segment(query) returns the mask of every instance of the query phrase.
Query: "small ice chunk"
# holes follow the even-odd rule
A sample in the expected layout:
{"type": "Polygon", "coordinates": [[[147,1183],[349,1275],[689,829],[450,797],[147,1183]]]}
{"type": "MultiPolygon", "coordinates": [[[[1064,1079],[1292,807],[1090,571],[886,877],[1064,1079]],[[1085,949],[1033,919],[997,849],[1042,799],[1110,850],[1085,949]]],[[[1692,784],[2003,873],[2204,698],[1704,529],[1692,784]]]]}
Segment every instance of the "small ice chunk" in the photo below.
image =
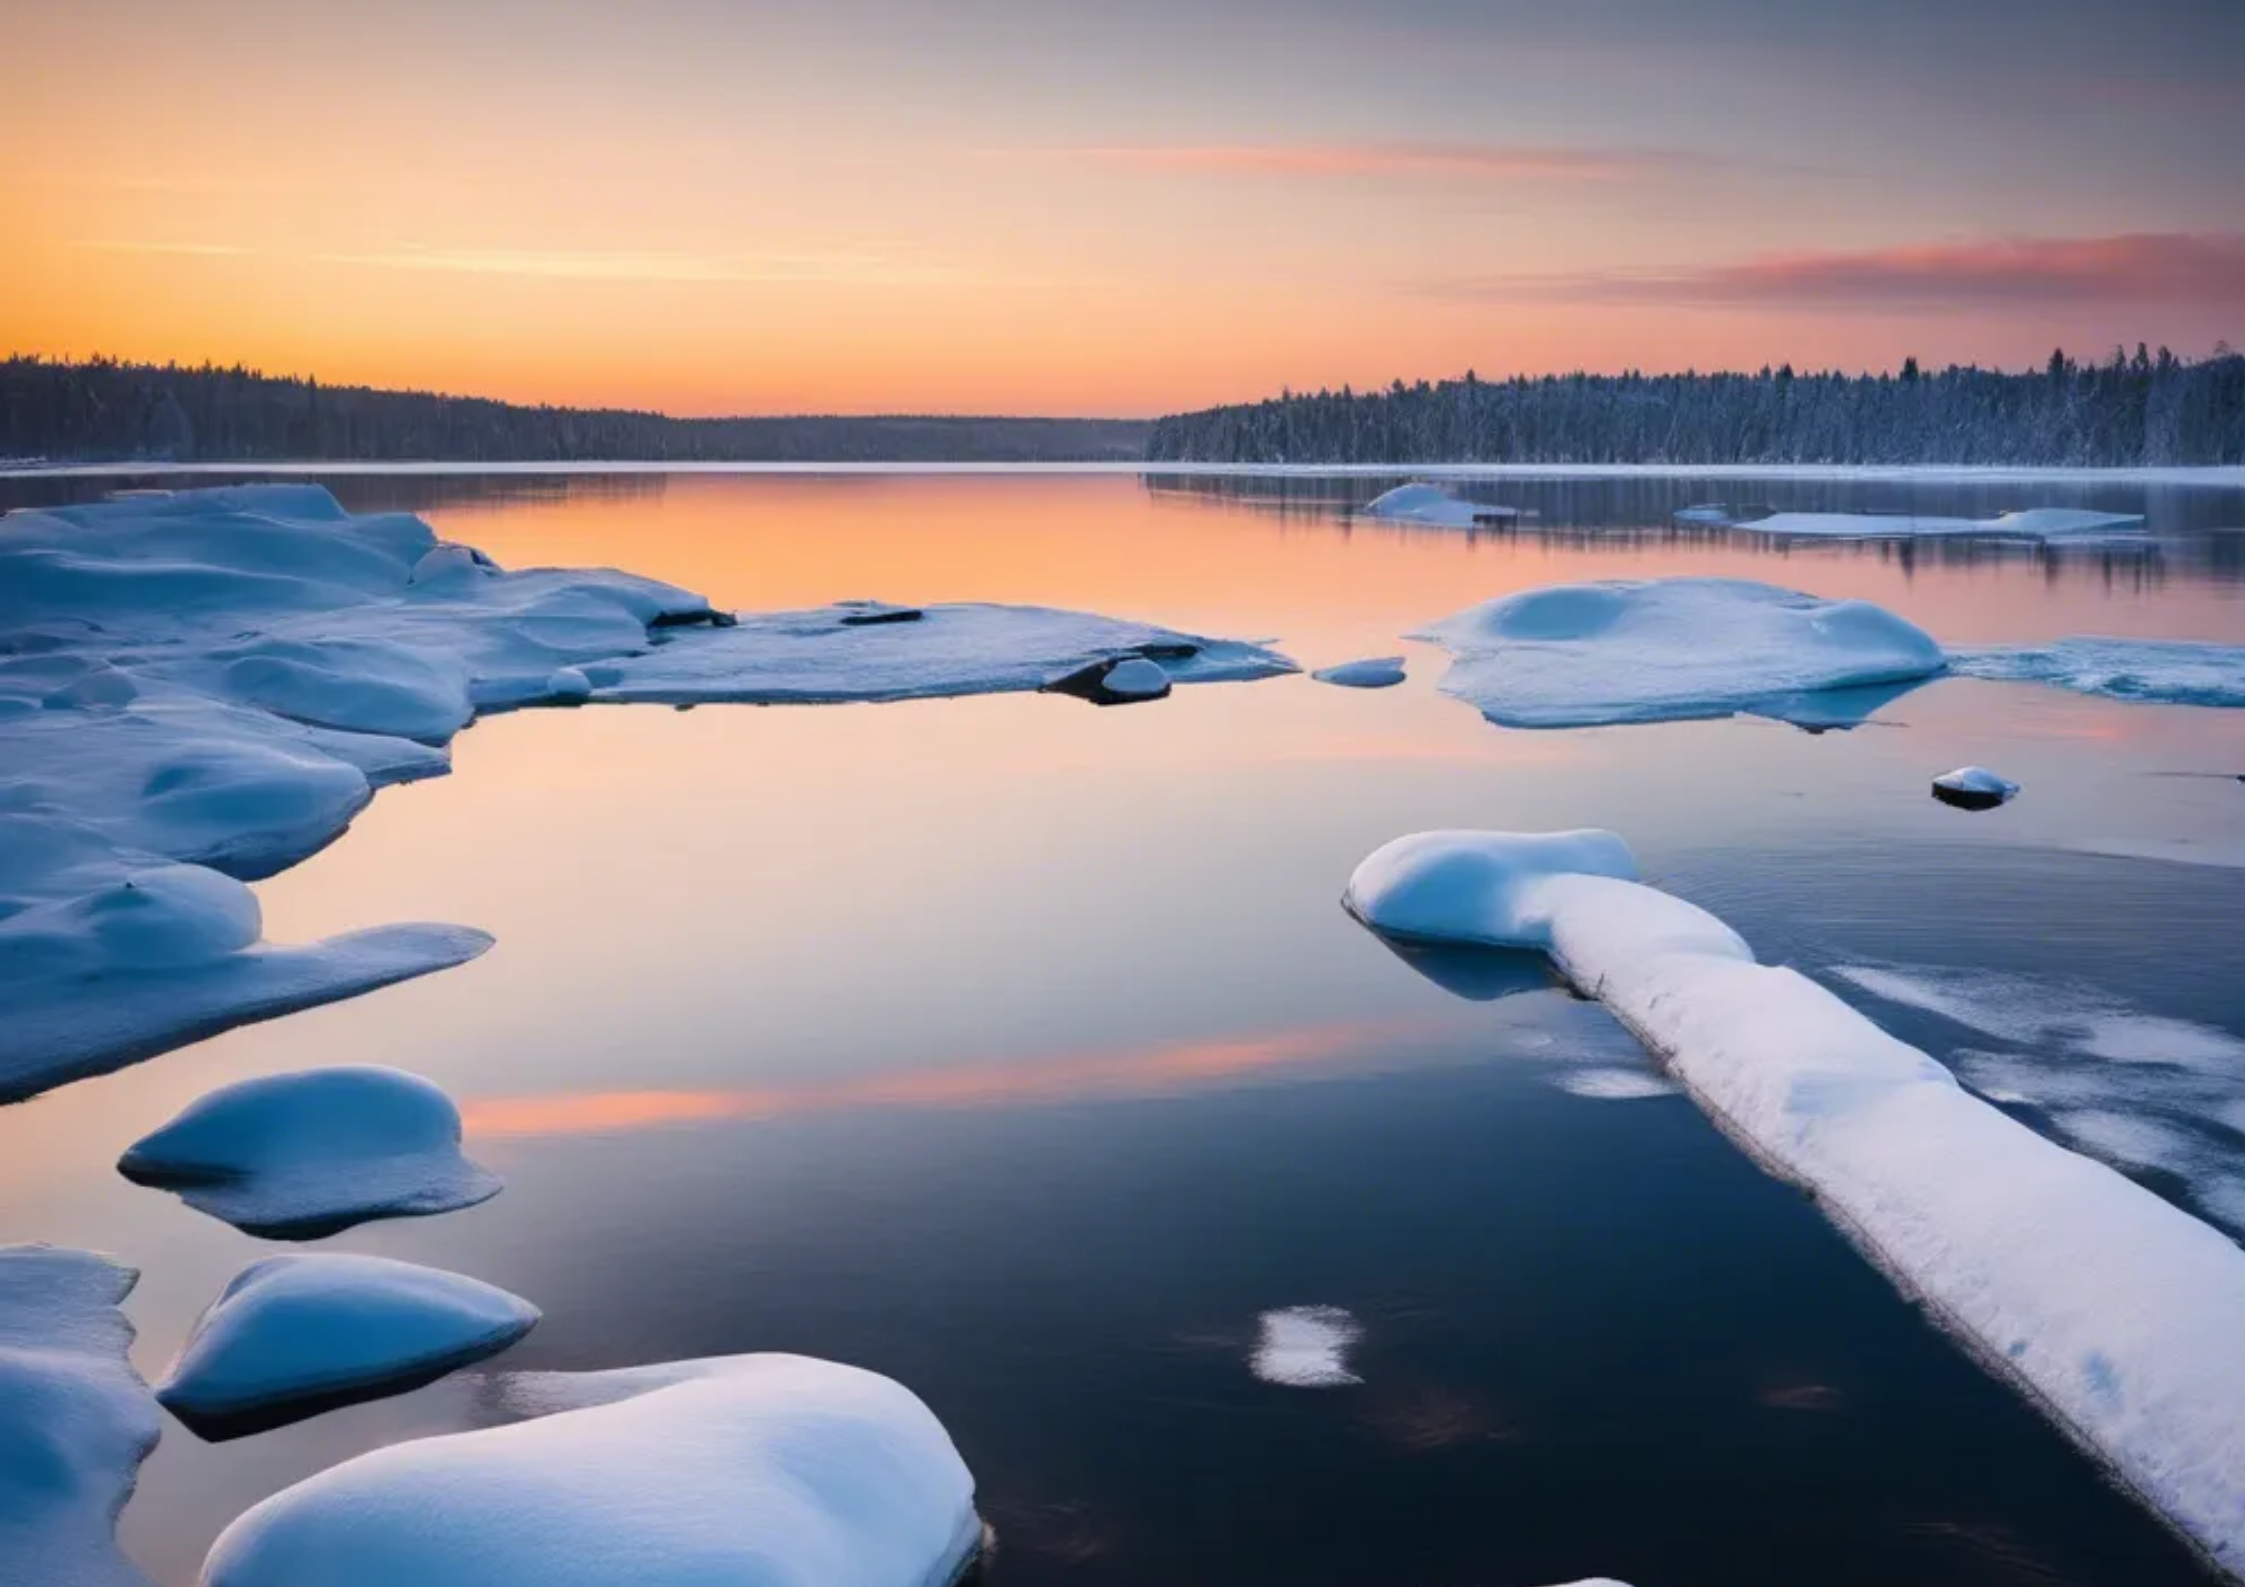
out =
{"type": "Polygon", "coordinates": [[[191,1206],[264,1238],[315,1239],[372,1219],[442,1213],[485,1201],[501,1188],[498,1178],[462,1154],[460,1113],[448,1095],[421,1077],[390,1068],[368,1066],[332,1068],[252,1079],[222,1088],[198,1100],[171,1122],[126,1150],[119,1171],[135,1182],[174,1190],[191,1206]]]}
{"type": "Polygon", "coordinates": [[[1316,681],[1349,688],[1376,689],[1400,685],[1405,679],[1405,658],[1400,655],[1358,660],[1317,670],[1311,674],[1316,681]]]}
{"type": "Polygon", "coordinates": [[[946,1587],[959,1578],[983,1545],[972,1477],[941,1423],[907,1388],[867,1371],[801,1357],[757,1354],[697,1365],[656,1385],[606,1385],[607,1399],[512,1425],[393,1444],[320,1473],[256,1505],[221,1534],[204,1564],[203,1587],[494,1587],[712,1587],[946,1587]]]}
{"type": "Polygon", "coordinates": [[[1549,586],[1501,597],[1443,619],[1410,636],[1440,643],[1453,657],[1441,689],[1478,707],[1491,722],[1514,727],[1557,727],[1757,715],[1819,728],[1850,726],[1905,687],[1943,670],[1943,650],[1929,635],[1890,611],[1861,600],[1831,600],[1750,581],[1707,576],[1549,586]]]}
{"type": "Polygon", "coordinates": [[[1562,1090],[1579,1097],[1602,1100],[1632,1100],[1674,1095],[1677,1089],[1673,1084],[1650,1072],[1614,1067],[1590,1067],[1560,1072],[1554,1078],[1554,1083],[1562,1090]]]}
{"type": "Polygon", "coordinates": [[[134,1489],[138,1467],[158,1441],[161,1419],[128,1355],[134,1331],[118,1307],[136,1284],[136,1271],[93,1253],[40,1246],[0,1246],[0,1581],[12,1587],[148,1587],[147,1580],[116,1544],[114,1522],[134,1489]]]}
{"type": "Polygon", "coordinates": [[[1259,1319],[1259,1338],[1249,1363],[1254,1374],[1265,1381],[1285,1386],[1318,1388],[1350,1385],[1363,1381],[1346,1366],[1346,1353],[1362,1338],[1362,1328],[1352,1314],[1339,1306],[1311,1305],[1266,1311],[1259,1319]]]}
{"type": "Polygon", "coordinates": [[[2008,803],[2020,790],[2020,786],[1983,767],[1970,765],[1934,777],[1931,785],[1933,797],[1946,804],[1968,810],[1986,810],[2008,803]]]}
{"type": "Polygon", "coordinates": [[[1437,486],[1424,483],[1411,483],[1385,491],[1360,510],[1366,516],[1391,521],[1469,529],[1477,526],[1510,523],[1521,516],[1519,508],[1483,505],[1464,500],[1437,486]]]}
{"type": "Polygon", "coordinates": [[[278,1426],[348,1403],[403,1391],[504,1349],[528,1332],[540,1315],[528,1302],[478,1280],[401,1261],[355,1254],[317,1253],[270,1257],[243,1269],[202,1316],[155,1395],[162,1404],[207,1439],[227,1438],[278,1426]]]}

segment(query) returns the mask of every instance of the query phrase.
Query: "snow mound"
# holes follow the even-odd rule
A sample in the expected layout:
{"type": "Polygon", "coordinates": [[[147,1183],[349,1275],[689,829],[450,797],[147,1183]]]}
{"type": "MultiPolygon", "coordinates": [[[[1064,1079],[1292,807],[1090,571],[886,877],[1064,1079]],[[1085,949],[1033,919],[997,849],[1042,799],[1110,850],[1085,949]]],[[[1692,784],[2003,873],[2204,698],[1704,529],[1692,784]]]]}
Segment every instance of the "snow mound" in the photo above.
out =
{"type": "Polygon", "coordinates": [[[972,1478],[943,1427],[923,1403],[896,1382],[855,1368],[782,1354],[680,1364],[665,1381],[602,1384],[617,1397],[512,1425],[397,1444],[346,1462],[265,1500],[233,1523],[211,1548],[202,1587],[488,1587],[495,1582],[584,1587],[948,1587],[976,1557],[982,1538],[972,1478]]]}
{"type": "Polygon", "coordinates": [[[2131,701],[2234,708],[2245,707],[2245,646],[2177,641],[2076,637],[2041,646],[1976,648],[1954,653],[1952,667],[1960,675],[1993,680],[2044,683],[2080,693],[2131,701]]]}
{"type": "Polygon", "coordinates": [[[1402,655],[1358,660],[1317,670],[1311,675],[1315,681],[1348,688],[1377,689],[1400,685],[1405,679],[1405,659],[1402,655]]]}
{"type": "Polygon", "coordinates": [[[1185,683],[1253,680],[1297,671],[1292,661],[1262,646],[1185,634],[1151,625],[1056,609],[967,603],[920,607],[914,620],[869,621],[863,603],[799,612],[740,615],[733,627],[683,632],[646,653],[619,663],[594,679],[596,700],[686,704],[715,702],[816,703],[883,701],[1041,690],[1086,670],[1139,659],[1157,664],[1165,679],[1185,683]]]}
{"type": "Polygon", "coordinates": [[[1974,537],[2039,540],[2140,530],[2145,522],[2142,515],[2047,507],[2013,511],[1985,519],[1895,513],[1800,512],[1759,512],[1712,504],[1681,509],[1672,516],[1678,524],[1739,529],[1781,537],[1845,539],[1872,539],[1930,537],[1974,537]]]}
{"type": "Polygon", "coordinates": [[[173,1121],[130,1147],[118,1166],[134,1182],[175,1190],[189,1205],[263,1238],[316,1239],[370,1219],[443,1213],[486,1200],[501,1188],[498,1178],[462,1155],[460,1114],[450,1098],[430,1081],[393,1069],[369,1066],[335,1068],[258,1078],[227,1086],[198,1100],[173,1121]]]}
{"type": "Polygon", "coordinates": [[[1362,1337],[1362,1328],[1350,1312],[1334,1306],[1305,1306],[1266,1311],[1259,1319],[1259,1338],[1249,1362],[1253,1374],[1266,1382],[1292,1387],[1334,1387],[1358,1384],[1363,1380],[1347,1368],[1346,1354],[1362,1337]]]}
{"type": "Polygon", "coordinates": [[[2021,790],[2018,785],[1983,767],[1966,766],[1935,777],[1931,782],[1932,796],[1945,803],[1969,810],[1986,810],[2007,803],[2021,790]]]}
{"type": "Polygon", "coordinates": [[[647,647],[653,625],[715,618],[702,599],[671,587],[608,571],[503,573],[469,548],[441,545],[425,522],[403,514],[349,515],[318,486],[248,486],[180,493],[148,492],[88,506],[13,512],[0,523],[0,889],[0,1098],[15,1099],[206,1034],[463,962],[489,945],[483,934],[436,926],[395,927],[290,950],[263,945],[256,901],[240,883],[282,870],[337,837],[382,785],[446,770],[445,742],[482,709],[563,696],[567,669],[647,647]]]}
{"type": "Polygon", "coordinates": [[[1522,516],[1517,508],[1477,504],[1460,498],[1433,484],[1411,483],[1388,490],[1359,510],[1366,516],[1391,521],[1470,529],[1477,526],[1509,523],[1522,516]]]}
{"type": "Polygon", "coordinates": [[[1875,686],[1907,685],[1941,672],[1946,662],[1940,645],[1916,626],[1870,602],[1829,600],[1751,581],[1704,577],[1551,586],[1502,597],[1450,616],[1411,636],[1440,643],[1453,657],[1442,690],[1477,706],[1491,722],[1515,727],[1562,727],[1754,714],[1816,727],[1850,725],[1898,691],[1875,686]],[[1851,701],[1835,691],[1867,691],[1851,701]]]}
{"type": "Polygon", "coordinates": [[[1444,830],[1415,834],[1389,842],[1359,865],[1344,896],[1344,905],[1357,919],[1387,937],[1405,941],[1546,950],[1536,892],[1550,874],[1593,874],[1633,881],[1638,874],[1633,854],[1617,835],[1595,829],[1543,834],[1504,834],[1465,830],[1444,830]]]}
{"type": "Polygon", "coordinates": [[[92,1253],[39,1246],[0,1247],[0,1581],[39,1587],[149,1587],[115,1542],[114,1523],[133,1490],[139,1465],[158,1441],[160,1425],[155,1404],[128,1359],[133,1330],[118,1308],[136,1283],[135,1271],[92,1253]]]}
{"type": "Polygon", "coordinates": [[[1692,904],[1614,875],[1618,838],[1590,850],[1603,864],[1574,866],[1581,833],[1541,844],[1515,834],[1487,833],[1480,897],[1468,885],[1468,834],[1446,833],[1392,843],[1368,859],[1348,887],[1351,908],[1376,927],[1393,899],[1442,900],[1409,916],[1421,934],[1436,935],[1445,912],[1459,941],[1491,942],[1509,925],[1511,945],[1543,949],[1572,985],[1600,1002],[1648,1046],[1705,1109],[1773,1171],[1802,1185],[1867,1254],[2225,1569],[2245,1560],[2245,1378],[2245,1248],[2110,1168],[2050,1141],[1958,1085],[1951,1073],[1794,970],[1760,965],[1734,931],[1692,904]]]}
{"type": "Polygon", "coordinates": [[[336,1253],[273,1256],[245,1267],[198,1320],[178,1359],[154,1393],[163,1405],[206,1438],[225,1438],[279,1426],[328,1409],[421,1385],[459,1366],[494,1354],[521,1338],[539,1319],[538,1309],[501,1289],[460,1275],[384,1258],[336,1253]]]}

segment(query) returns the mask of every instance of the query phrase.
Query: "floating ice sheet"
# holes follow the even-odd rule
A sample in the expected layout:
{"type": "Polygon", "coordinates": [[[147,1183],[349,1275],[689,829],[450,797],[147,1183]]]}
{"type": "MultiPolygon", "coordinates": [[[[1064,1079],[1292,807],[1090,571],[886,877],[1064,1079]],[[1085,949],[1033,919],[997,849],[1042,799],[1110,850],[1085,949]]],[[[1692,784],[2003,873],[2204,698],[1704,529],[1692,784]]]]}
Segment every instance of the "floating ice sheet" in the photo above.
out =
{"type": "Polygon", "coordinates": [[[2043,507],[2014,511],[1983,519],[1904,513],[1760,511],[1711,504],[1681,509],[1672,516],[1680,524],[1738,529],[1780,537],[1835,539],[1974,538],[2045,540],[2141,530],[2144,522],[2142,515],[2069,508],[2043,507]]]}

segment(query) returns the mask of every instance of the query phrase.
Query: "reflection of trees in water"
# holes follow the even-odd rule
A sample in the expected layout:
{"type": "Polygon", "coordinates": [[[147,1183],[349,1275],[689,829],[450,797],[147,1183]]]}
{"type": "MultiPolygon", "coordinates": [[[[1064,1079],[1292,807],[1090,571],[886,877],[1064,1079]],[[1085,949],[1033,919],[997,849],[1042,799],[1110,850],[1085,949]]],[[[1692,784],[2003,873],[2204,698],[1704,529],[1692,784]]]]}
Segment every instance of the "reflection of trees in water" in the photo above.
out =
{"type": "Polygon", "coordinates": [[[64,506],[104,500],[121,490],[185,490],[246,483],[318,484],[330,490],[348,510],[360,513],[490,509],[571,501],[652,501],[664,495],[673,477],[662,473],[449,474],[357,473],[345,471],[333,475],[264,473],[251,469],[221,474],[152,473],[102,477],[32,475],[0,480],[0,508],[64,506]]]}
{"type": "Polygon", "coordinates": [[[1646,476],[1559,479],[1526,477],[1444,480],[1442,485],[1466,501],[1533,513],[1519,522],[1454,529],[1370,518],[1357,510],[1380,492],[1420,477],[1407,472],[1348,476],[1152,473],[1143,480],[1154,499],[1256,513],[1345,535],[1368,533],[1407,541],[1548,544],[1581,551],[1625,554],[1650,547],[1735,550],[1784,560],[1798,552],[1875,558],[1904,569],[2034,563],[2050,581],[2090,576],[2115,589],[2151,590],[2176,577],[2245,583],[2245,490],[2101,481],[1943,482],[1646,476]],[[1982,518],[2032,506],[2072,506],[2145,515],[2145,537],[2053,541],[1988,537],[1788,538],[1721,526],[1677,524],[1675,511],[1708,502],[1784,511],[1883,513],[1982,518]]]}

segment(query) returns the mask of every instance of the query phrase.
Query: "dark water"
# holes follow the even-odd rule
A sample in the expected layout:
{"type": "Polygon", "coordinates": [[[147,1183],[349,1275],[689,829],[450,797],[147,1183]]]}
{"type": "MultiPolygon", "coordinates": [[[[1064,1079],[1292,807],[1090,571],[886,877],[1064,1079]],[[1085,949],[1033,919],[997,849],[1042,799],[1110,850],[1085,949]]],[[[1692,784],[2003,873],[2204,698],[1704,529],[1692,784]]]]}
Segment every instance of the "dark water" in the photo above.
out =
{"type": "Polygon", "coordinates": [[[1431,825],[1615,827],[1657,880],[1720,912],[1774,961],[1881,972],[1901,1002],[1834,980],[1891,1028],[1963,1067],[2000,1064],[2019,1116],[2104,1153],[2201,1214],[2245,1231],[2245,1138],[2222,1110],[2245,1095],[2244,871],[2245,729],[2233,715],[1955,679],[1904,696],[1855,733],[1813,736],[1754,720],[1560,733],[1504,733],[1435,691],[1440,655],[1393,636],[1476,599],[1555,579],[1718,571],[1881,600],[1957,642],[2112,633],[2245,641],[2241,491],[1522,481],[1488,489],[1563,532],[1474,538],[1347,518],[1377,482],[1037,478],[356,479],[333,482],[348,505],[409,505],[508,563],[611,561],[753,607],[861,596],[1038,600],[1278,641],[1308,665],[1408,649],[1412,681],[1375,694],[1278,679],[1116,712],[1040,697],[810,710],[591,710],[493,718],[461,738],[455,777],[385,793],[341,844],[260,888],[276,938],[424,917],[486,926],[500,946],[465,969],[215,1040],[0,1113],[0,1238],[93,1244],[142,1265],[140,1364],[153,1375],[228,1275],[271,1248],[114,1176],[117,1151],[214,1083],[322,1062],[395,1062],[446,1084],[508,1190],[471,1212],[357,1229],[326,1244],[457,1267],[537,1301],[542,1326],[483,1372],[220,1447],[170,1429],[123,1524],[130,1547],[166,1587],[184,1587],[224,1521],[260,1496],[356,1451],[488,1416],[497,1374],[777,1348],[863,1363],[910,1383],[952,1427],[999,1536],[992,1583],[1363,1583],[1528,1587],[1607,1573],[1646,1587],[2202,1582],[2186,1552],[1905,1304],[1791,1190],[1760,1175],[1680,1097],[1583,1097],[1565,1085],[1646,1063],[1601,1011],[1546,990],[1487,1001],[1455,963],[1417,970],[1351,924],[1335,901],[1353,864],[1385,839],[1431,825]],[[2052,501],[2150,509],[2153,533],[2136,549],[1772,548],[1749,537],[1669,534],[1666,511],[1708,498],[1976,513],[2052,501]],[[1260,1313],[1289,1305],[1345,1306],[1363,1325],[1353,1387],[1291,1389],[1248,1371],[1260,1313]],[[1930,774],[1980,760],[2027,785],[2016,805],[1973,817],[1926,797],[1930,774]]]}

